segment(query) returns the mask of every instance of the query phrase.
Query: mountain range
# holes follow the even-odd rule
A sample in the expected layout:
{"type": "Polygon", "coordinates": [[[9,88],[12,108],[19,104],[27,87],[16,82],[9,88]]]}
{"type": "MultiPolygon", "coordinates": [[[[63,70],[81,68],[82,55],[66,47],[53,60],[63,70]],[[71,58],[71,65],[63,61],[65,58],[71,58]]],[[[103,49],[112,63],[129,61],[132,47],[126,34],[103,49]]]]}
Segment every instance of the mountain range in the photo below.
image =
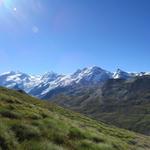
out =
{"type": "Polygon", "coordinates": [[[149,72],[131,73],[126,72],[121,70],[122,69],[117,69],[114,73],[107,71],[98,67],[94,66],[94,67],[85,68],[83,69],[79,69],[74,73],[70,75],[63,75],[52,72],[48,72],[42,75],[31,75],[17,71],[13,71],[7,72],[0,74],[0,86],[3,86],[8,88],[19,89],[23,90],[31,95],[41,98],[44,98],[51,91],[56,89],[61,88],[72,86],[78,86],[83,87],[99,85],[99,86],[104,84],[104,83],[110,79],[133,79],[134,77],[141,76],[150,75],[150,73],[149,72]]]}
{"type": "Polygon", "coordinates": [[[76,72],[70,75],[63,75],[52,72],[48,72],[43,75],[29,75],[24,73],[18,72],[13,71],[0,74],[0,85],[5,87],[17,90],[22,90],[31,95],[38,98],[47,100],[57,104],[63,107],[68,108],[86,115],[99,121],[102,121],[109,124],[148,135],[150,135],[150,72],[130,73],[118,69],[113,73],[100,68],[95,66],[96,67],[91,67],[77,70],[76,72]]]}

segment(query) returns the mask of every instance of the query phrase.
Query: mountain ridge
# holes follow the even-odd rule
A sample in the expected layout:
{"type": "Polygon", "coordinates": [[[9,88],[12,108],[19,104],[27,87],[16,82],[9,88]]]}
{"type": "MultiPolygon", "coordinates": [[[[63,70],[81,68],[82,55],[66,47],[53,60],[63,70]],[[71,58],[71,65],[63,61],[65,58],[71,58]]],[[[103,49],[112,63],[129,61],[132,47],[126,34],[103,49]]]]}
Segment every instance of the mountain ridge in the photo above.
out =
{"type": "Polygon", "coordinates": [[[14,72],[6,73],[0,75],[0,86],[5,86],[8,88],[12,88],[16,90],[24,91],[30,95],[56,103],[62,106],[87,115],[98,120],[103,121],[107,123],[113,124],[119,127],[128,129],[145,134],[150,135],[149,128],[150,130],[150,113],[148,109],[150,105],[150,94],[150,76],[149,72],[133,73],[128,73],[119,69],[114,73],[105,70],[98,67],[91,67],[78,70],[74,73],[70,75],[61,75],[51,72],[46,73],[42,76],[37,76],[37,78],[33,76],[18,72],[14,72]]]}
{"type": "Polygon", "coordinates": [[[86,86],[93,85],[102,84],[109,79],[120,79],[118,78],[125,79],[130,79],[135,77],[138,76],[150,75],[150,73],[149,72],[131,73],[126,72],[121,70],[122,69],[117,69],[117,71],[113,73],[96,66],[92,66],[94,67],[91,67],[80,69],[70,75],[66,75],[58,74],[54,72],[48,72],[42,75],[31,75],[17,71],[12,71],[0,74],[0,86],[3,86],[9,88],[17,87],[34,96],[42,98],[47,93],[50,91],[59,87],[65,87],[75,85],[77,84],[81,86],[86,86]]]}
{"type": "Polygon", "coordinates": [[[103,86],[87,87],[82,89],[78,87],[79,88],[73,88],[69,87],[68,89],[63,89],[58,93],[55,92],[60,90],[48,93],[45,98],[58,104],[63,107],[68,108],[86,115],[93,118],[119,127],[124,128],[145,134],[150,135],[150,98],[150,76],[148,75],[146,76],[139,76],[131,80],[121,79],[109,79],[103,86]],[[52,93],[57,93],[55,95],[52,93]]]}

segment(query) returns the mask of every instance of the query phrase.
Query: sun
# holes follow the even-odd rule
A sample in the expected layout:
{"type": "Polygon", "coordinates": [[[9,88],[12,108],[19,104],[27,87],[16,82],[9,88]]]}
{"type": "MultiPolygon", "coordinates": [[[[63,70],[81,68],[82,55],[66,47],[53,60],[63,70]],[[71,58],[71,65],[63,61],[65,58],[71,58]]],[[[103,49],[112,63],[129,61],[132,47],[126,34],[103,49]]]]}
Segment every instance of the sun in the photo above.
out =
{"type": "Polygon", "coordinates": [[[17,10],[17,8],[13,5],[15,4],[13,0],[0,0],[0,9],[2,7],[8,10],[9,11],[11,11],[16,12],[17,10]]]}
{"type": "Polygon", "coordinates": [[[17,8],[15,7],[12,9],[15,11],[17,11],[17,8]]]}

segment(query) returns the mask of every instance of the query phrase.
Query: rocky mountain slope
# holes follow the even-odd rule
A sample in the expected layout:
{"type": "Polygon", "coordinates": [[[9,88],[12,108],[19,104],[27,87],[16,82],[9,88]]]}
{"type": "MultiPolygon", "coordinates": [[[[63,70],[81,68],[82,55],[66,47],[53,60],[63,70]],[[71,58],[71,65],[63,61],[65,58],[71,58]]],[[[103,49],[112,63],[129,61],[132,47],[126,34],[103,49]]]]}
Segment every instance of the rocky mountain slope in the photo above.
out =
{"type": "Polygon", "coordinates": [[[27,95],[27,94],[3,88],[0,88],[0,149],[3,150],[60,150],[123,150],[150,150],[150,139],[149,137],[122,129],[121,129],[101,123],[79,114],[62,108],[48,102],[39,100],[27,95]]]}
{"type": "Polygon", "coordinates": [[[121,79],[111,79],[106,82],[102,87],[100,86],[91,87],[82,89],[74,90],[71,93],[71,88],[66,89],[62,90],[61,94],[59,94],[50,99],[52,101],[64,107],[70,108],[74,110],[85,114],[98,120],[99,120],[124,128],[150,135],[150,76],[148,75],[146,76],[139,76],[129,80],[121,79]]]}
{"type": "Polygon", "coordinates": [[[150,99],[150,73],[140,72],[142,73],[128,73],[119,69],[118,68],[116,72],[112,73],[98,67],[91,67],[78,70],[74,73],[70,75],[59,75],[53,72],[49,72],[39,76],[40,75],[32,76],[24,73],[18,72],[10,72],[4,73],[0,75],[0,85],[6,87],[24,91],[31,95],[54,102],[62,106],[85,114],[91,117],[93,117],[104,122],[116,125],[116,126],[132,130],[149,135],[150,135],[150,99]]]}

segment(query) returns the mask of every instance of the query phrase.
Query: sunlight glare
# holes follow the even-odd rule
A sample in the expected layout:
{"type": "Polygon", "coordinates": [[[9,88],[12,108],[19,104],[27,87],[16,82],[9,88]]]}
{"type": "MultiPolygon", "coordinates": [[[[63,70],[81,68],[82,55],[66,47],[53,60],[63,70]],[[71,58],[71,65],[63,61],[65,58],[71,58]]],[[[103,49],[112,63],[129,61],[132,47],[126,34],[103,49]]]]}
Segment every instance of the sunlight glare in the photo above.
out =
{"type": "Polygon", "coordinates": [[[18,11],[17,10],[16,6],[15,8],[13,8],[14,11],[18,11]]]}
{"type": "Polygon", "coordinates": [[[3,5],[4,5],[5,8],[10,9],[12,4],[12,0],[0,0],[0,6],[3,5]]]}

